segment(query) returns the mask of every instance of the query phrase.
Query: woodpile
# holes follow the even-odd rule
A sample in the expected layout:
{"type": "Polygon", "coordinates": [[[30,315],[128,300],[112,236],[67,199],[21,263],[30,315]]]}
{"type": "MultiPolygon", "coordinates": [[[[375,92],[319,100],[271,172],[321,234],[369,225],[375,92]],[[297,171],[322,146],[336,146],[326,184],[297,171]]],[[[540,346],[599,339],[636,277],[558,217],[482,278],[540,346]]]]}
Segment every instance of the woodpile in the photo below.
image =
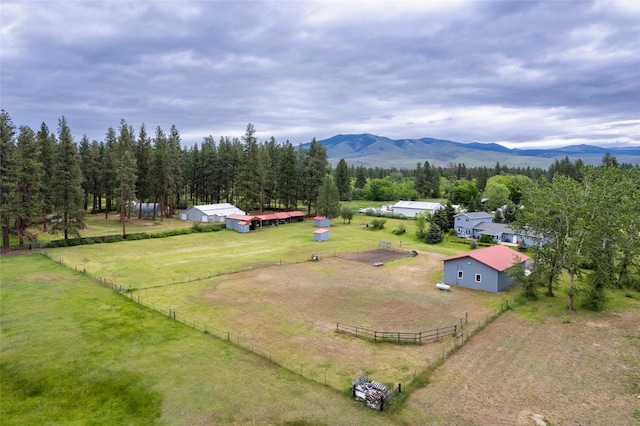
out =
{"type": "Polygon", "coordinates": [[[368,407],[381,411],[383,410],[386,399],[390,396],[390,392],[388,388],[380,382],[375,381],[368,382],[365,374],[352,383],[352,391],[354,399],[365,402],[368,407]]]}

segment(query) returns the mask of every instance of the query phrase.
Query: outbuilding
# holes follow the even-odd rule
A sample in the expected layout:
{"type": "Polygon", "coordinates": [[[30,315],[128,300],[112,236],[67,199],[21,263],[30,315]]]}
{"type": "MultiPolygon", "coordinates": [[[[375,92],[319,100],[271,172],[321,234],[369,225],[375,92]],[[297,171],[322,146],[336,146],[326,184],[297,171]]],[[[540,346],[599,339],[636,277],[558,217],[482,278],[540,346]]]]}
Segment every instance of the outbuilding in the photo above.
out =
{"type": "Polygon", "coordinates": [[[211,204],[194,206],[179,213],[179,218],[182,220],[187,220],[197,222],[207,222],[224,223],[227,216],[234,214],[244,215],[246,213],[229,203],[224,203],[220,204],[211,204]]]}
{"type": "Polygon", "coordinates": [[[317,241],[328,241],[329,239],[329,230],[324,228],[317,229],[319,230],[314,231],[314,240],[317,241]]]}
{"type": "Polygon", "coordinates": [[[444,207],[441,203],[431,202],[407,201],[400,200],[392,206],[392,210],[394,214],[400,214],[404,216],[409,218],[413,218],[417,216],[422,213],[425,213],[431,215],[435,214],[436,211],[444,207]]]}
{"type": "Polygon", "coordinates": [[[162,213],[161,203],[134,203],[133,208],[134,206],[134,213],[143,217],[150,217],[154,215],[154,208],[155,210],[155,215],[161,215],[162,213]]]}
{"type": "Polygon", "coordinates": [[[529,257],[504,245],[497,245],[490,247],[474,250],[444,259],[444,283],[491,292],[500,292],[510,287],[513,283],[506,270],[519,263],[523,267],[529,257]]]}
{"type": "Polygon", "coordinates": [[[238,232],[245,233],[255,229],[260,226],[261,220],[256,216],[251,216],[240,214],[232,214],[227,216],[225,220],[226,228],[229,229],[234,230],[238,232]]]}
{"type": "Polygon", "coordinates": [[[314,219],[314,226],[319,227],[329,227],[330,225],[330,219],[326,217],[322,216],[315,216],[314,219]]]}

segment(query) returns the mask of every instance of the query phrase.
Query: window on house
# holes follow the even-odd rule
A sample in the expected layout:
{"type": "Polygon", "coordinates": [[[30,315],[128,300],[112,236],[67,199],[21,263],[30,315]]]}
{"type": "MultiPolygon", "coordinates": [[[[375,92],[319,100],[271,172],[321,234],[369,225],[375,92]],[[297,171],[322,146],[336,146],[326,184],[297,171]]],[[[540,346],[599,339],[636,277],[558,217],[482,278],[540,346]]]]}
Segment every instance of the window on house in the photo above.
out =
{"type": "Polygon", "coordinates": [[[481,274],[475,274],[475,282],[480,283],[481,281],[481,274]]]}
{"type": "Polygon", "coordinates": [[[463,271],[459,270],[458,273],[458,279],[463,279],[463,271]]]}

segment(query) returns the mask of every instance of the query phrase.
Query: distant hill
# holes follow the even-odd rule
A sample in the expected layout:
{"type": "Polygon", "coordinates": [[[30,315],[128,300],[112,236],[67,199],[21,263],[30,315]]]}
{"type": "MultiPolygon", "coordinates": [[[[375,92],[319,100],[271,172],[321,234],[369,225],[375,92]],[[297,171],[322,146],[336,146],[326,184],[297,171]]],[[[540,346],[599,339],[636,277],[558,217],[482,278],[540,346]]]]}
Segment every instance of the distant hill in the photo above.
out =
{"type": "Polygon", "coordinates": [[[495,143],[463,143],[446,140],[429,138],[413,139],[395,139],[369,134],[340,134],[320,142],[327,148],[329,161],[335,166],[341,158],[351,165],[373,167],[415,168],[417,162],[427,161],[438,166],[445,166],[451,163],[462,163],[469,167],[482,166],[492,167],[497,163],[511,167],[538,167],[546,169],[557,159],[561,159],[567,156],[573,161],[580,159],[586,164],[599,164],[607,151],[616,158],[619,163],[640,164],[640,147],[615,147],[605,148],[588,145],[579,145],[550,149],[510,149],[495,143]]]}

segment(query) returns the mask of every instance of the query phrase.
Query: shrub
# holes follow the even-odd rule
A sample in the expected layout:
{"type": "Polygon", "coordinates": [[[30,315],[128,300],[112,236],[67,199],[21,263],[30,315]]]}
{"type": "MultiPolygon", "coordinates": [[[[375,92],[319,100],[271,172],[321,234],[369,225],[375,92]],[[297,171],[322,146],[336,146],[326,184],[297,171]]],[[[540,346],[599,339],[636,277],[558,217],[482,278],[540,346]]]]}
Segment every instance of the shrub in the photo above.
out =
{"type": "Polygon", "coordinates": [[[425,242],[428,244],[437,244],[443,241],[443,234],[440,228],[437,224],[433,223],[432,223],[427,232],[425,238],[425,242]]]}
{"type": "Polygon", "coordinates": [[[471,249],[475,249],[477,248],[477,244],[476,241],[471,241],[470,243],[470,247],[471,249]]]}
{"type": "Polygon", "coordinates": [[[406,229],[403,224],[399,224],[399,226],[394,230],[391,232],[395,235],[401,235],[405,233],[406,231],[406,229]]]}
{"type": "Polygon", "coordinates": [[[374,230],[381,229],[383,229],[386,222],[386,219],[374,219],[372,222],[372,226],[374,230]]]}
{"type": "Polygon", "coordinates": [[[487,235],[483,235],[479,238],[479,242],[487,244],[491,244],[494,242],[491,236],[487,235]]]}

